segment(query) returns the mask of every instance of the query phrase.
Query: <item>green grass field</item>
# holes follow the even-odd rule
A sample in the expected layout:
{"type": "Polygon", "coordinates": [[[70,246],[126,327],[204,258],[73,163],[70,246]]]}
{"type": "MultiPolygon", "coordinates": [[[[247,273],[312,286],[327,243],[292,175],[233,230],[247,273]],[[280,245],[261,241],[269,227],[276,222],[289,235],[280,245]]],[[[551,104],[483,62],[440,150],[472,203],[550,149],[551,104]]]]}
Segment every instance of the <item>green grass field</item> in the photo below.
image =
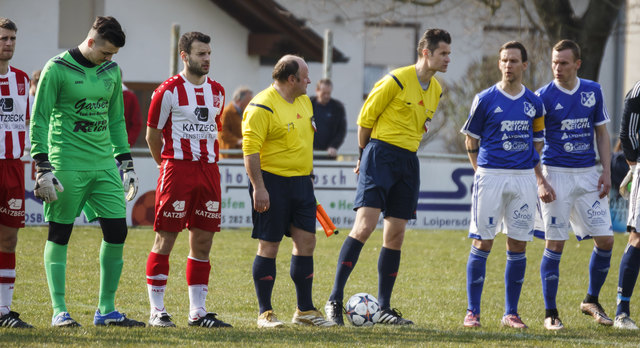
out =
{"type": "MultiPolygon", "coordinates": [[[[257,306],[251,272],[257,242],[251,239],[248,230],[226,230],[216,235],[211,255],[212,269],[207,306],[224,320],[234,325],[233,329],[217,330],[187,327],[188,295],[184,272],[188,250],[187,232],[180,236],[171,256],[171,268],[165,300],[167,309],[179,327],[175,329],[157,329],[97,328],[91,323],[96,309],[99,278],[98,252],[101,238],[100,229],[93,227],[77,227],[72,235],[69,249],[67,275],[67,303],[70,314],[84,326],[76,329],[50,329],[51,309],[42,258],[47,232],[45,227],[31,227],[20,230],[17,261],[17,278],[13,306],[23,319],[37,327],[33,330],[0,329],[0,346],[6,347],[47,345],[55,347],[120,345],[125,346],[195,346],[221,345],[228,346],[324,346],[333,347],[356,346],[545,346],[561,347],[578,346],[639,346],[640,338],[637,332],[626,332],[600,326],[577,309],[586,292],[588,277],[587,265],[594,243],[569,240],[562,258],[558,307],[566,329],[561,332],[547,332],[542,326],[544,310],[538,269],[544,243],[538,239],[529,244],[527,273],[519,308],[521,316],[530,328],[524,331],[501,328],[499,324],[504,304],[503,274],[505,263],[504,235],[498,237],[487,265],[487,276],[483,296],[482,329],[466,329],[461,326],[466,307],[465,272],[470,243],[464,231],[407,231],[400,270],[391,304],[417,324],[411,327],[376,326],[372,328],[341,327],[326,329],[288,326],[278,330],[261,330],[256,328],[257,306]]],[[[146,259],[155,234],[148,228],[131,228],[125,249],[125,267],[116,299],[116,307],[132,318],[147,322],[149,309],[145,277],[146,259]]],[[[338,252],[346,234],[346,230],[340,235],[327,238],[319,232],[315,260],[314,301],[322,309],[331,289],[338,252]]],[[[377,230],[365,247],[345,290],[347,296],[359,292],[377,293],[377,261],[382,235],[377,230]]],[[[284,240],[281,247],[273,300],[274,309],[282,321],[289,322],[295,308],[295,290],[289,276],[290,240],[284,240]]],[[[614,316],[618,266],[628,236],[617,234],[609,276],[599,298],[609,315],[614,316]]],[[[637,294],[632,301],[632,317],[640,319],[637,294]]]]}

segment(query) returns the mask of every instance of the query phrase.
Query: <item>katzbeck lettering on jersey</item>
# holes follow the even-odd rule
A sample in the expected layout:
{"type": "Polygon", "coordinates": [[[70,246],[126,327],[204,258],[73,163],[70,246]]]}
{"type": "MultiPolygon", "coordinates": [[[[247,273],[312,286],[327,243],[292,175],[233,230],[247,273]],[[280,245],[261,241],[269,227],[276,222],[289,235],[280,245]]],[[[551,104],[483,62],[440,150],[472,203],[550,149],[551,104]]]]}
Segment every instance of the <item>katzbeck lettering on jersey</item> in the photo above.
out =
{"type": "Polygon", "coordinates": [[[17,159],[22,157],[25,146],[25,140],[27,127],[26,122],[29,118],[29,80],[27,74],[20,70],[10,66],[6,75],[0,75],[0,159],[17,159]]]}
{"type": "Polygon", "coordinates": [[[197,161],[204,161],[210,163],[217,162],[219,152],[218,133],[220,126],[220,116],[222,112],[225,100],[225,95],[223,87],[208,77],[204,84],[198,86],[191,84],[183,75],[179,74],[170,78],[157,88],[153,95],[148,117],[148,126],[163,130],[164,143],[161,155],[163,159],[173,159],[197,161]]]}
{"type": "Polygon", "coordinates": [[[601,88],[599,84],[590,80],[578,79],[576,85],[573,90],[568,90],[558,85],[555,80],[538,90],[536,94],[540,96],[545,106],[547,113],[545,117],[545,145],[543,149],[542,162],[546,165],[561,167],[581,168],[595,166],[594,127],[605,124],[610,121],[603,98],[601,88]]]}
{"type": "Polygon", "coordinates": [[[522,90],[517,96],[511,96],[500,89],[498,85],[494,85],[475,96],[468,119],[460,132],[480,140],[480,146],[477,163],[479,167],[489,168],[512,169],[529,169],[534,167],[540,159],[533,146],[533,141],[542,141],[544,127],[543,123],[545,110],[540,99],[531,91],[522,86],[522,90]]]}

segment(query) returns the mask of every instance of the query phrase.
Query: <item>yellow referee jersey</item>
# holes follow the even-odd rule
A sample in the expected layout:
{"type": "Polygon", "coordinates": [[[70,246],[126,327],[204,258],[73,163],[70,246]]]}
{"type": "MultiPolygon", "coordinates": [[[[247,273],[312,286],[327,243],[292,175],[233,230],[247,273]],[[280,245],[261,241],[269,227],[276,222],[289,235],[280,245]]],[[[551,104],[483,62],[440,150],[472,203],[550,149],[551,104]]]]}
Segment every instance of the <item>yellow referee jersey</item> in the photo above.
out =
{"type": "Polygon", "coordinates": [[[260,153],[261,169],[270,173],[286,177],[308,175],[312,172],[314,130],[312,124],[313,109],[309,98],[306,94],[296,98],[293,104],[288,103],[277,91],[274,87],[270,86],[255,96],[244,111],[242,125],[243,143],[242,147],[244,155],[260,153]]]}
{"type": "Polygon", "coordinates": [[[393,70],[375,84],[360,112],[357,124],[365,128],[372,128],[371,138],[377,139],[396,146],[415,152],[418,148],[424,132],[425,122],[431,120],[439,102],[442,92],[442,88],[436,79],[432,76],[428,90],[423,90],[418,79],[415,64],[393,70]]]}

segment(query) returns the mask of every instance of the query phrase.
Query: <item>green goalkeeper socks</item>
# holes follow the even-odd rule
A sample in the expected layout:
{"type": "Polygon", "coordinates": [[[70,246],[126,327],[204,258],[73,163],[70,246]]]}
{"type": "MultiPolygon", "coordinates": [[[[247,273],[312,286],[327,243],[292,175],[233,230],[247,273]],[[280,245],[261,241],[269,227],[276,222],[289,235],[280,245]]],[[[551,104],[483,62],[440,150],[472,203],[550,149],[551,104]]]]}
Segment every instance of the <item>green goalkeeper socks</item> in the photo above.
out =
{"type": "Polygon", "coordinates": [[[62,245],[49,241],[47,241],[45,245],[44,254],[44,260],[46,275],[50,293],[54,315],[67,311],[65,301],[65,288],[67,253],[67,245],[62,245]]]}
{"type": "Polygon", "coordinates": [[[124,243],[120,244],[112,244],[103,240],[101,245],[100,254],[100,265],[101,269],[100,278],[99,309],[101,314],[107,314],[115,310],[115,295],[119,282],[123,266],[123,251],[124,243]]]}

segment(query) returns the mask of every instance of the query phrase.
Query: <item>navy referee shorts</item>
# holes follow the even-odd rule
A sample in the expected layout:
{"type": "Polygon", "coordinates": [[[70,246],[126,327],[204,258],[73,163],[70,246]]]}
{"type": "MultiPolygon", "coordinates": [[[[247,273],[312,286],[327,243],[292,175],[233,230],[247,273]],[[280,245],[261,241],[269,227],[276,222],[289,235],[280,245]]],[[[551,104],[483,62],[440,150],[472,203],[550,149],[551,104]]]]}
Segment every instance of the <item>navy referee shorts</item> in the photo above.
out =
{"type": "Polygon", "coordinates": [[[419,162],[416,153],[376,139],[372,139],[365,148],[361,159],[354,208],[356,210],[361,207],[369,207],[381,209],[385,217],[393,217],[406,220],[415,219],[420,183],[419,162]]]}
{"type": "Polygon", "coordinates": [[[315,233],[316,223],[316,202],[312,180],[309,175],[303,176],[285,177],[262,171],[263,181],[269,194],[270,208],[266,212],[260,213],[253,209],[253,186],[249,182],[249,192],[251,199],[253,228],[252,233],[252,238],[273,242],[280,242],[285,235],[290,238],[290,224],[307,232],[315,233]]]}

